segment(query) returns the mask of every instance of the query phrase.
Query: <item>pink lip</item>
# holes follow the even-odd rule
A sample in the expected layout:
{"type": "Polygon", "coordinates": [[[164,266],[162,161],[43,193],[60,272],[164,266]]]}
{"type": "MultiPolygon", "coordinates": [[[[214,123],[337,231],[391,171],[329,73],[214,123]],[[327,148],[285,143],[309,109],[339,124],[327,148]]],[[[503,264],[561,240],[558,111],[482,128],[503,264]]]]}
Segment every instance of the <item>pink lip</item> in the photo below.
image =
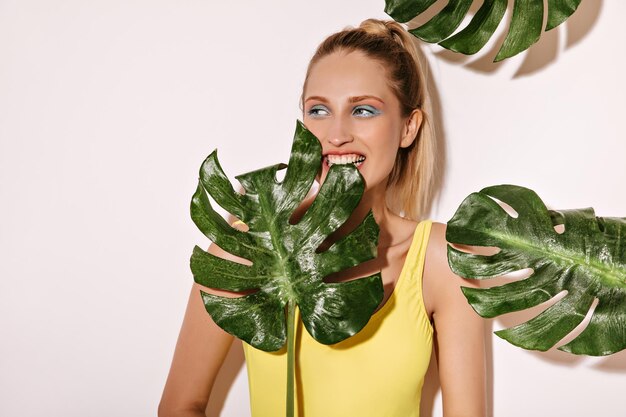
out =
{"type": "Polygon", "coordinates": [[[341,152],[337,151],[332,151],[334,152],[323,152],[323,155],[324,157],[328,155],[339,155],[354,154],[361,155],[365,156],[365,155],[355,151],[345,151],[341,152]]]}

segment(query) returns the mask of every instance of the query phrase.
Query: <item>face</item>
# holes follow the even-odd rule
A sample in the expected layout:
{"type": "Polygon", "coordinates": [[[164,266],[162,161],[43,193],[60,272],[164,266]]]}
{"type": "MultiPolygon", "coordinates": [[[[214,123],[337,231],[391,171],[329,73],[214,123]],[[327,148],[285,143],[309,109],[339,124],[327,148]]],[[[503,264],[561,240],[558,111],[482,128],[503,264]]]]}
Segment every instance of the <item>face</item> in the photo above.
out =
{"type": "Polygon", "coordinates": [[[311,68],[303,98],[304,124],[321,142],[323,153],[322,168],[318,178],[319,183],[323,182],[332,164],[352,163],[357,166],[365,180],[367,189],[380,188],[384,189],[389,175],[393,167],[398,149],[410,145],[414,139],[422,116],[417,109],[410,117],[402,117],[400,103],[388,84],[385,70],[381,64],[358,51],[348,53],[341,51],[323,57],[311,68]]]}

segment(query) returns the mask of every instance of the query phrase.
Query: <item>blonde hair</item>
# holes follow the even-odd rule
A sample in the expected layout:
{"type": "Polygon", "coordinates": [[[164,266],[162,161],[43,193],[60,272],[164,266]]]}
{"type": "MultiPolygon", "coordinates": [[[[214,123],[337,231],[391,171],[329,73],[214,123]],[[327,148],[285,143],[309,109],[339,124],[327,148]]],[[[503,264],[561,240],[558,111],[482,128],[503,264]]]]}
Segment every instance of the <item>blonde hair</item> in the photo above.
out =
{"type": "Polygon", "coordinates": [[[309,63],[303,87],[303,95],[312,68],[318,60],[337,51],[360,51],[369,57],[382,63],[386,70],[390,87],[394,92],[400,103],[402,116],[407,117],[416,109],[420,109],[424,117],[415,139],[410,146],[398,150],[395,163],[387,181],[386,202],[390,210],[407,218],[419,221],[427,211],[433,195],[437,153],[434,122],[432,112],[432,105],[428,92],[426,78],[418,50],[410,34],[399,24],[393,21],[384,21],[376,19],[367,19],[357,28],[349,27],[326,38],[319,46],[309,63]]]}

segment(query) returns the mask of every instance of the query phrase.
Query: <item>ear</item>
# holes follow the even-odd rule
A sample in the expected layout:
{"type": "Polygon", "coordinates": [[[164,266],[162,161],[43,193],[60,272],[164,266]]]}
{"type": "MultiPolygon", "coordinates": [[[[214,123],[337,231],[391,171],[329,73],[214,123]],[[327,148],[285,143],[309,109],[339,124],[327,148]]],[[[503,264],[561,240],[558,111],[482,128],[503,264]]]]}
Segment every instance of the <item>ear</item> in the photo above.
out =
{"type": "Polygon", "coordinates": [[[400,144],[400,147],[405,148],[411,145],[416,138],[418,132],[423,120],[423,112],[419,109],[414,109],[407,119],[403,128],[403,132],[400,144]]]}

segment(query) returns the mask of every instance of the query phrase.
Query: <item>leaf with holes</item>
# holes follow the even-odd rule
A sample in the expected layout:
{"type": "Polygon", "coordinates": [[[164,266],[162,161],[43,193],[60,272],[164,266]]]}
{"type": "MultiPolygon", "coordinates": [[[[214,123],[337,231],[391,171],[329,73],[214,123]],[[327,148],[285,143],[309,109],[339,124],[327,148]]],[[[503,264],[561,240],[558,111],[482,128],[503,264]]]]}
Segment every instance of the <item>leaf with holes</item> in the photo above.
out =
{"type": "Polygon", "coordinates": [[[299,307],[303,323],[309,333],[318,341],[325,344],[334,344],[358,332],[367,322],[382,299],[383,292],[380,274],[343,283],[324,283],[322,279],[329,274],[351,267],[376,256],[378,229],[371,212],[356,230],[321,253],[316,253],[317,246],[349,217],[363,193],[364,183],[356,167],[351,164],[332,166],[314,202],[297,224],[289,224],[290,216],[308,192],[321,165],[321,147],[318,140],[298,121],[288,167],[283,163],[237,176],[245,191],[245,195],[235,192],[223,171],[214,152],[202,163],[199,184],[191,202],[191,215],[198,228],[221,249],[253,262],[251,267],[221,259],[196,247],[191,258],[191,267],[195,282],[208,287],[233,291],[255,290],[250,294],[236,298],[228,298],[202,293],[207,310],[217,324],[225,330],[255,347],[267,351],[279,350],[286,341],[285,308],[288,304],[299,307]],[[211,206],[206,191],[222,207],[243,221],[249,228],[249,232],[242,232],[230,226],[211,206]],[[277,170],[288,168],[282,183],[276,180],[277,170]]]}
{"type": "Polygon", "coordinates": [[[455,244],[498,247],[501,251],[491,256],[470,254],[448,246],[449,265],[456,274],[469,278],[488,278],[531,267],[532,275],[525,279],[486,289],[462,288],[466,298],[478,314],[488,318],[533,307],[554,297],[564,291],[568,292],[563,298],[534,318],[520,325],[495,332],[499,336],[521,348],[545,351],[551,348],[583,321],[596,298],[598,303],[588,324],[578,336],[558,349],[572,353],[598,356],[611,354],[626,349],[626,218],[597,218],[592,208],[560,211],[548,210],[536,193],[526,188],[510,185],[501,185],[486,188],[466,198],[448,223],[446,237],[449,242],[455,244]],[[517,217],[510,216],[494,199],[506,203],[517,212],[517,217]],[[564,225],[564,232],[560,234],[555,229],[555,225],[564,225]]]}
{"type": "Polygon", "coordinates": [[[383,288],[380,274],[341,283],[324,283],[323,277],[374,258],[377,254],[378,228],[371,211],[356,229],[319,254],[315,251],[325,239],[348,219],[359,202],[364,190],[364,180],[353,164],[333,164],[312,204],[297,224],[290,224],[290,218],[310,189],[321,164],[322,159],[320,142],[298,121],[288,166],[279,164],[237,176],[246,194],[236,193],[219,164],[215,150],[201,165],[199,183],[191,203],[191,216],[198,228],[219,247],[230,253],[253,262],[249,266],[222,259],[195,247],[190,262],[194,280],[203,286],[230,291],[253,291],[241,297],[229,298],[201,292],[206,309],[216,324],[231,334],[264,351],[277,351],[287,342],[288,361],[286,415],[294,416],[295,340],[295,307],[299,307],[303,325],[314,339],[324,344],[337,343],[353,335],[364,327],[383,298],[383,288]],[[223,208],[237,217],[250,228],[246,233],[231,227],[212,207],[206,192],[223,208]],[[282,181],[276,179],[277,170],[288,168],[282,181]]]}
{"type": "MultiPolygon", "coordinates": [[[[473,0],[449,0],[444,8],[426,23],[409,31],[418,38],[429,43],[437,43],[447,49],[469,55],[478,52],[489,40],[503,18],[507,8],[508,0],[485,0],[466,27],[457,33],[453,34],[470,10],[473,0]]],[[[504,42],[494,60],[494,63],[513,56],[527,49],[539,39],[543,30],[549,31],[567,20],[575,11],[582,0],[547,0],[547,26],[543,29],[544,0],[515,0],[509,30],[504,42]]],[[[425,12],[437,0],[386,0],[385,12],[398,22],[407,22],[425,12]]]]}

